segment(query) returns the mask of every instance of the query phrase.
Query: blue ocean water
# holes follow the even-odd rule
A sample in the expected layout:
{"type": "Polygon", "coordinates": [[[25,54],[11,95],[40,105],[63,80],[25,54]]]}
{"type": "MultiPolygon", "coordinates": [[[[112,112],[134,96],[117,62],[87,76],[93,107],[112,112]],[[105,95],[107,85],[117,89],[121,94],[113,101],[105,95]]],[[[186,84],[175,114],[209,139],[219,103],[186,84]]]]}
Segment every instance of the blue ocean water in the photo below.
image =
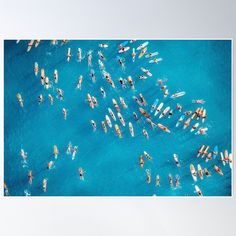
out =
{"type": "Polygon", "coordinates": [[[63,46],[59,40],[56,45],[52,45],[50,41],[41,41],[38,47],[33,47],[30,52],[26,52],[29,40],[22,40],[17,44],[15,40],[6,40],[4,46],[4,178],[11,196],[24,196],[26,190],[33,196],[197,196],[194,186],[198,185],[204,196],[231,196],[231,170],[228,164],[223,166],[219,155],[213,160],[206,163],[204,158],[196,158],[197,150],[204,144],[210,146],[210,152],[217,145],[220,153],[227,149],[231,153],[231,41],[227,40],[149,40],[148,53],[158,51],[159,56],[164,59],[157,64],[150,64],[145,56],[132,62],[131,51],[147,40],[140,40],[127,44],[131,49],[118,55],[118,45],[126,40],[71,40],[63,46]],[[157,127],[153,130],[138,110],[139,106],[132,99],[133,94],[138,97],[139,92],[143,94],[148,104],[144,109],[150,113],[151,106],[155,99],[174,109],[174,113],[170,119],[166,117],[159,120],[158,116],[154,117],[152,112],[152,119],[154,123],[161,123],[170,129],[171,133],[165,133],[157,127]],[[178,128],[174,127],[178,119],[183,112],[189,110],[193,111],[202,106],[207,109],[207,117],[205,123],[199,126],[208,127],[207,135],[196,135],[190,132],[191,127],[197,121],[192,121],[189,127],[184,130],[181,124],[178,128]],[[104,133],[100,122],[105,119],[109,107],[117,114],[111,99],[115,98],[121,108],[121,113],[126,121],[126,128],[117,121],[122,133],[122,139],[118,138],[114,128],[115,122],[111,119],[113,126],[111,130],[107,125],[108,133],[104,133]],[[201,164],[202,168],[208,168],[212,176],[194,182],[189,169],[191,162],[197,169],[197,164],[201,164]],[[103,77],[99,68],[97,53],[100,49],[106,58],[104,65],[116,85],[115,89],[110,86],[103,77]],[[158,79],[166,80],[166,84],[171,95],[178,91],[185,91],[186,95],[173,100],[169,96],[164,98],[162,89],[155,84],[158,79]],[[40,76],[40,68],[45,68],[46,75],[52,83],[52,87],[48,90],[41,85],[40,76]],[[126,89],[122,89],[118,81],[119,77],[126,78],[131,75],[135,83],[135,91],[128,84],[126,89]],[[73,146],[78,146],[78,152],[74,161],[66,152],[67,146],[70,141],[73,146]],[[168,174],[180,176],[180,184],[178,188],[169,186],[168,174]],[[88,92],[97,98],[99,106],[91,109],[86,99],[88,92]],[[154,76],[142,81],[137,77],[143,74],[139,67],[148,68],[154,76]],[[145,149],[153,158],[150,162],[144,157],[144,168],[140,168],[139,157],[145,149]],[[16,97],[17,92],[21,94],[24,101],[24,109],[20,107],[16,97]],[[88,66],[87,55],[89,50],[93,50],[92,67],[88,66]],[[57,85],[53,83],[53,73],[56,68],[60,77],[57,85]],[[131,137],[128,126],[129,120],[134,125],[135,138],[131,137]],[[21,148],[27,152],[27,164],[23,163],[20,153],[21,148]],[[53,159],[53,145],[57,145],[59,151],[58,160],[53,159]],[[61,88],[64,92],[63,102],[58,99],[56,88],[61,88]],[[81,90],[76,89],[78,79],[80,75],[84,77],[81,90]],[[123,109],[119,101],[120,96],[125,99],[129,109],[123,109]],[[178,154],[181,167],[177,167],[173,159],[173,153],[178,154]],[[117,56],[124,58],[125,67],[124,71],[117,61],[117,56]],[[203,105],[192,103],[192,99],[203,99],[207,102],[203,105]],[[77,52],[78,48],[82,49],[83,60],[78,63],[77,52]],[[37,78],[34,74],[34,62],[39,63],[39,73],[37,78]],[[220,176],[213,168],[215,164],[222,169],[224,176],[220,176]],[[27,175],[30,169],[33,174],[33,183],[29,185],[27,175]],[[50,170],[46,169],[48,161],[55,161],[55,167],[50,170]],[[68,47],[71,47],[72,57],[68,63],[66,59],[68,47]],[[84,181],[80,180],[78,170],[81,166],[84,171],[84,181]],[[151,183],[147,184],[146,168],[150,170],[151,176],[151,183]],[[90,74],[91,68],[95,71],[96,83],[92,82],[90,74]],[[68,109],[67,121],[63,119],[62,107],[68,109]],[[54,96],[54,103],[52,107],[48,99],[48,92],[54,96]],[[94,133],[89,120],[94,120],[97,125],[97,129],[94,133]],[[155,186],[155,177],[158,173],[160,177],[160,187],[155,186]],[[47,178],[47,192],[42,191],[42,182],[47,178]],[[108,97],[103,99],[100,90],[101,85],[105,90],[108,97]],[[149,139],[147,140],[142,133],[143,127],[148,131],[149,139]],[[110,47],[102,49],[97,46],[101,43],[107,43],[110,47]],[[176,110],[176,103],[180,103],[183,107],[182,112],[176,110]],[[41,105],[38,104],[38,97],[41,93],[44,99],[41,105]],[[137,113],[139,117],[139,122],[134,121],[133,112],[137,113]]]}

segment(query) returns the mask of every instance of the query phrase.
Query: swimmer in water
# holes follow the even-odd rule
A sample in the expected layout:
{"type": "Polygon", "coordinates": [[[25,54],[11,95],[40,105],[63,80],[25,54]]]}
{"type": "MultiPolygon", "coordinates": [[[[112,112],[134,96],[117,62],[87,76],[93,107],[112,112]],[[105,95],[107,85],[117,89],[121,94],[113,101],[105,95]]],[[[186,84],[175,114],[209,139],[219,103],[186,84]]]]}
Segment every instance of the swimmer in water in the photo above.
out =
{"type": "Polygon", "coordinates": [[[103,63],[99,58],[98,61],[98,62],[100,70],[103,71],[105,70],[105,67],[103,63]]]}
{"type": "Polygon", "coordinates": [[[117,115],[120,121],[123,126],[126,126],[123,116],[122,117],[121,113],[118,112],[117,115]]]}
{"type": "Polygon", "coordinates": [[[204,168],[204,172],[207,177],[211,176],[211,175],[207,168],[204,168]]]}
{"type": "Polygon", "coordinates": [[[110,74],[105,71],[103,71],[103,76],[110,85],[114,88],[115,88],[115,85],[112,79],[111,78],[110,74]]]}
{"type": "Polygon", "coordinates": [[[42,86],[44,86],[46,77],[45,72],[45,71],[42,67],[41,72],[41,76],[40,74],[41,82],[42,86]]]}
{"type": "Polygon", "coordinates": [[[95,77],[95,73],[93,69],[91,69],[90,74],[92,82],[95,83],[96,81],[95,77]]]}
{"type": "Polygon", "coordinates": [[[116,121],[116,118],[114,113],[111,108],[108,108],[108,111],[113,120],[116,121]]]}
{"type": "Polygon", "coordinates": [[[194,112],[191,117],[191,119],[194,119],[195,117],[198,113],[200,109],[201,108],[197,108],[194,112]]]}
{"type": "Polygon", "coordinates": [[[57,40],[51,40],[51,44],[54,45],[58,44],[57,43],[57,40]]]}
{"type": "Polygon", "coordinates": [[[202,169],[200,164],[199,163],[197,167],[198,169],[198,173],[201,180],[204,178],[202,169]]]}
{"type": "Polygon", "coordinates": [[[144,72],[147,76],[151,77],[152,75],[152,73],[150,72],[151,71],[142,67],[141,68],[142,72],[144,72]]]}
{"type": "Polygon", "coordinates": [[[105,133],[107,133],[107,129],[105,121],[100,122],[102,123],[102,127],[105,133]]]}
{"type": "Polygon", "coordinates": [[[33,177],[31,169],[28,173],[28,182],[31,186],[33,178],[33,177]]]}
{"type": "Polygon", "coordinates": [[[95,104],[93,105],[97,107],[98,105],[97,99],[93,96],[91,97],[92,101],[92,103],[95,104]]]}
{"type": "Polygon", "coordinates": [[[93,128],[94,133],[96,130],[96,124],[94,120],[91,120],[90,122],[93,128]]]}
{"type": "Polygon", "coordinates": [[[134,131],[133,126],[131,122],[129,122],[129,128],[131,136],[134,137],[134,131]]]}
{"type": "Polygon", "coordinates": [[[19,103],[21,105],[19,106],[23,108],[23,100],[20,93],[16,93],[18,94],[16,95],[19,103]]]}
{"type": "Polygon", "coordinates": [[[59,89],[58,87],[57,92],[60,100],[63,100],[63,93],[62,89],[59,89]]]}
{"type": "Polygon", "coordinates": [[[45,81],[44,87],[47,89],[49,89],[51,87],[49,78],[47,77],[46,76],[45,81]]]}
{"type": "Polygon", "coordinates": [[[72,145],[70,141],[67,147],[66,153],[67,155],[71,154],[71,151],[72,145]]]}
{"type": "Polygon", "coordinates": [[[108,44],[102,43],[98,45],[100,46],[98,47],[103,48],[108,48],[108,44]]]}
{"type": "Polygon", "coordinates": [[[204,127],[202,127],[200,128],[199,129],[195,134],[197,135],[201,134],[199,135],[205,135],[208,133],[206,133],[208,129],[207,127],[202,128],[204,127]]]}
{"type": "Polygon", "coordinates": [[[212,157],[212,153],[211,152],[207,154],[206,158],[206,162],[207,162],[213,159],[212,157]]]}
{"type": "Polygon", "coordinates": [[[51,161],[47,163],[47,169],[49,170],[53,168],[54,164],[54,163],[55,162],[51,161]]]}
{"type": "Polygon", "coordinates": [[[204,109],[202,115],[202,123],[204,123],[207,116],[206,113],[206,109],[204,109]]]}
{"type": "Polygon", "coordinates": [[[134,61],[135,63],[136,51],[135,53],[135,48],[133,48],[132,51],[131,55],[133,63],[134,61]]]}
{"type": "Polygon", "coordinates": [[[197,116],[196,118],[198,121],[201,116],[203,112],[203,107],[202,107],[198,109],[196,113],[196,117],[197,116]]]}
{"type": "Polygon", "coordinates": [[[29,52],[31,49],[33,45],[35,40],[30,40],[29,44],[28,42],[27,52],[29,52]]]}
{"type": "Polygon", "coordinates": [[[150,116],[144,109],[140,107],[139,110],[141,114],[147,118],[150,118],[150,116]]]}
{"type": "Polygon", "coordinates": [[[77,83],[77,87],[76,88],[81,90],[82,88],[83,77],[84,76],[80,75],[77,83]]]}
{"type": "Polygon", "coordinates": [[[139,120],[138,115],[134,112],[133,111],[133,116],[136,122],[140,121],[139,120]]]}
{"type": "Polygon", "coordinates": [[[147,51],[147,47],[144,47],[141,51],[138,57],[139,59],[143,57],[146,53],[147,51]]]}
{"type": "Polygon", "coordinates": [[[44,178],[43,181],[42,185],[43,191],[44,192],[48,191],[47,190],[47,179],[44,178]]]}
{"type": "Polygon", "coordinates": [[[34,67],[34,73],[36,77],[38,75],[39,67],[37,62],[35,62],[34,67]]]}
{"type": "Polygon", "coordinates": [[[48,97],[51,105],[53,105],[53,98],[51,94],[49,94],[48,97]]]}
{"type": "Polygon", "coordinates": [[[155,63],[157,64],[164,59],[161,58],[155,58],[151,60],[149,60],[149,63],[155,63]]]}
{"type": "Polygon", "coordinates": [[[169,95],[169,91],[170,90],[166,89],[164,91],[164,97],[167,97],[169,95]]]}
{"type": "Polygon", "coordinates": [[[150,118],[146,118],[147,122],[151,125],[152,129],[153,129],[157,126],[150,118]]]}
{"type": "Polygon", "coordinates": [[[152,160],[152,157],[145,151],[144,150],[144,155],[148,160],[152,160]]]}
{"type": "Polygon", "coordinates": [[[144,57],[147,58],[151,58],[158,55],[160,53],[156,52],[152,52],[154,53],[149,53],[144,57]]]}
{"type": "Polygon", "coordinates": [[[118,105],[118,104],[114,98],[113,97],[112,102],[114,106],[118,113],[119,112],[121,111],[119,106],[118,105]]]}
{"type": "Polygon", "coordinates": [[[53,154],[55,159],[57,159],[59,153],[58,149],[56,145],[54,145],[53,148],[53,154]]]}
{"type": "Polygon", "coordinates": [[[143,135],[147,138],[145,139],[149,139],[149,137],[148,133],[146,129],[143,129],[143,135]]]}
{"type": "Polygon", "coordinates": [[[125,110],[126,109],[128,108],[128,107],[125,102],[124,98],[123,97],[119,97],[120,101],[120,102],[125,110]]]}
{"type": "Polygon", "coordinates": [[[6,182],[4,180],[4,194],[5,196],[9,196],[10,195],[9,192],[6,182]]]}
{"type": "Polygon", "coordinates": [[[146,101],[141,93],[139,95],[141,101],[144,106],[148,106],[147,105],[146,101]]]}
{"type": "Polygon", "coordinates": [[[179,175],[176,175],[175,178],[175,187],[178,188],[180,184],[180,179],[179,175]]]}
{"type": "Polygon", "coordinates": [[[119,138],[123,138],[122,137],[121,131],[118,125],[116,124],[115,123],[114,127],[117,134],[119,138]]]}
{"type": "Polygon", "coordinates": [[[147,76],[141,75],[137,77],[141,80],[143,80],[147,79],[147,76]]]}
{"type": "Polygon", "coordinates": [[[197,156],[198,157],[203,154],[203,151],[205,147],[205,145],[203,145],[199,148],[197,156]]]}
{"type": "Polygon", "coordinates": [[[89,67],[92,66],[92,52],[94,51],[90,50],[89,51],[87,55],[88,59],[88,65],[89,67]]]}
{"type": "Polygon", "coordinates": [[[160,185],[160,176],[158,175],[156,175],[156,186],[159,187],[160,185]]]}
{"type": "Polygon", "coordinates": [[[144,166],[144,162],[142,154],[141,154],[139,158],[139,163],[141,168],[145,167],[144,166]]]}
{"type": "Polygon", "coordinates": [[[198,99],[196,100],[192,100],[192,103],[200,104],[204,104],[206,102],[202,99],[198,99]]]}
{"type": "Polygon", "coordinates": [[[87,101],[88,101],[91,108],[94,109],[94,103],[93,103],[91,95],[88,93],[87,96],[87,101]]]}
{"type": "Polygon", "coordinates": [[[81,48],[78,48],[77,54],[78,62],[81,62],[82,60],[82,52],[81,48]]]}
{"type": "Polygon", "coordinates": [[[192,127],[190,131],[191,132],[192,132],[198,128],[199,124],[200,123],[195,123],[192,127]]]}
{"type": "Polygon", "coordinates": [[[65,39],[61,41],[61,46],[62,46],[68,43],[70,41],[65,39]]]}
{"type": "Polygon", "coordinates": [[[125,61],[123,58],[119,57],[117,57],[117,60],[123,71],[124,69],[125,71],[125,65],[124,61],[125,61]]]}
{"type": "Polygon", "coordinates": [[[221,169],[216,165],[214,165],[214,168],[216,172],[223,176],[224,175],[221,169]]]}
{"type": "Polygon", "coordinates": [[[147,183],[148,184],[152,183],[151,182],[151,173],[150,169],[146,169],[147,183]]]}
{"type": "Polygon", "coordinates": [[[135,96],[133,96],[134,101],[140,106],[143,106],[143,103],[139,101],[139,99],[135,96]]]}
{"type": "Polygon", "coordinates": [[[173,182],[172,175],[170,173],[168,177],[169,181],[170,187],[173,187],[173,182]]]}
{"type": "Polygon", "coordinates": [[[105,61],[106,59],[101,51],[98,51],[98,55],[101,60],[105,61]]]}
{"type": "Polygon", "coordinates": [[[104,87],[100,87],[100,90],[103,98],[106,98],[106,93],[104,89],[102,88],[104,87]]]}
{"type": "Polygon", "coordinates": [[[67,114],[68,110],[64,108],[63,107],[62,111],[64,118],[65,121],[67,118],[67,114]]]}
{"type": "Polygon", "coordinates": [[[204,156],[207,155],[208,151],[210,147],[211,146],[207,146],[205,150],[204,150],[202,154],[202,158],[206,157],[204,156]]]}
{"type": "Polygon", "coordinates": [[[78,148],[77,146],[74,146],[72,153],[72,160],[74,160],[77,152],[78,148]]]}
{"type": "Polygon", "coordinates": [[[159,123],[156,125],[165,132],[170,133],[172,132],[165,126],[159,123]]]}
{"type": "Polygon", "coordinates": [[[23,160],[26,161],[27,157],[27,152],[25,152],[22,148],[20,154],[23,160]]]}
{"type": "Polygon", "coordinates": [[[54,73],[54,83],[58,83],[58,72],[55,68],[54,73]]]}
{"type": "Polygon", "coordinates": [[[195,184],[195,189],[198,195],[199,196],[203,196],[202,192],[198,186],[196,185],[195,184]]]}
{"type": "Polygon", "coordinates": [[[191,119],[192,118],[188,118],[184,123],[183,129],[185,129],[190,125],[191,119]]]}
{"type": "Polygon", "coordinates": [[[126,80],[121,77],[120,76],[119,81],[123,90],[124,89],[126,88],[126,80]]]}
{"type": "Polygon", "coordinates": [[[67,55],[67,60],[69,63],[71,56],[71,48],[68,48],[67,55]]]}
{"type": "Polygon", "coordinates": [[[184,115],[188,116],[186,115],[191,115],[192,113],[192,111],[186,111],[185,110],[184,115]]]}
{"type": "Polygon", "coordinates": [[[173,114],[173,110],[172,108],[169,112],[168,118],[172,118],[171,117],[173,114]]]}
{"type": "Polygon", "coordinates": [[[173,156],[175,163],[177,167],[180,167],[179,158],[177,154],[173,154],[173,156]]]}
{"type": "Polygon", "coordinates": [[[156,83],[158,86],[163,86],[164,84],[167,80],[167,79],[162,80],[164,79],[158,79],[156,83]]]}
{"type": "Polygon", "coordinates": [[[110,119],[108,115],[105,115],[105,118],[107,123],[110,128],[112,128],[112,124],[110,119]]]}
{"type": "Polygon", "coordinates": [[[128,81],[130,85],[131,89],[133,89],[134,90],[135,89],[134,84],[134,83],[131,76],[128,76],[128,81]]]}
{"type": "Polygon", "coordinates": [[[180,113],[182,111],[182,107],[178,102],[177,104],[177,109],[180,113]]]}
{"type": "Polygon", "coordinates": [[[84,172],[82,168],[82,167],[79,168],[79,172],[80,180],[82,180],[83,182],[84,178],[84,172]]]}

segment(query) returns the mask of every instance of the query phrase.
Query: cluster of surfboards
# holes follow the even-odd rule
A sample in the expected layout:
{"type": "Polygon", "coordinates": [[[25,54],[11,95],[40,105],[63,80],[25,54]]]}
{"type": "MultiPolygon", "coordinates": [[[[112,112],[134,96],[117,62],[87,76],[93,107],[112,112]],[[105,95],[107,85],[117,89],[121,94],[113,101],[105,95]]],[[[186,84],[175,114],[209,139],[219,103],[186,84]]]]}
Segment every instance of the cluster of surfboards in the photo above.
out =
{"type": "MultiPolygon", "coordinates": [[[[208,146],[202,145],[199,149],[197,155],[197,157],[206,158],[206,163],[207,161],[216,159],[219,153],[218,148],[218,146],[215,146],[213,150],[209,152],[209,150],[210,146],[208,146]]],[[[210,177],[211,175],[210,171],[206,168],[202,169],[200,163],[198,164],[197,165],[197,172],[193,164],[190,164],[190,172],[194,182],[197,182],[197,178],[198,174],[199,176],[202,181],[204,178],[204,173],[206,177],[210,177]]],[[[226,165],[227,162],[232,170],[232,153],[228,154],[228,152],[229,151],[225,150],[223,155],[223,152],[220,152],[220,160],[221,160],[223,165],[226,165]]],[[[221,168],[215,164],[213,166],[215,172],[222,176],[224,175],[224,174],[221,168]]],[[[200,189],[197,185],[195,185],[195,189],[197,194],[200,196],[202,196],[203,195],[201,190],[200,189]]]]}

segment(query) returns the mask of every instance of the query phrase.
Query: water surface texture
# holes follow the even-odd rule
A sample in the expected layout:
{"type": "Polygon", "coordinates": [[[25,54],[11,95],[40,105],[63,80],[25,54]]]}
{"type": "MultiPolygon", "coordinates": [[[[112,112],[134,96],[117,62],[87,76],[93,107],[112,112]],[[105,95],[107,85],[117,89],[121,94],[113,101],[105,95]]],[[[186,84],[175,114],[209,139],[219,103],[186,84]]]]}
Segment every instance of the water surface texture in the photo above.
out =
{"type": "MultiPolygon", "coordinates": [[[[199,187],[204,196],[231,196],[231,171],[228,159],[221,161],[220,152],[227,150],[231,154],[231,40],[148,40],[147,50],[143,57],[137,58],[142,50],[137,50],[134,63],[131,56],[132,50],[147,40],[138,40],[134,42],[123,40],[71,40],[64,45],[60,39],[54,46],[51,41],[42,40],[36,48],[35,43],[29,52],[26,51],[29,40],[22,40],[18,43],[14,40],[4,41],[4,178],[6,185],[5,194],[12,196],[151,196],[197,196],[195,185],[199,187]],[[187,128],[183,130],[183,123],[176,127],[177,120],[186,111],[195,111],[198,107],[206,109],[207,115],[204,124],[201,119],[193,118],[187,128]],[[165,132],[158,127],[153,129],[139,110],[139,106],[132,97],[136,96],[140,102],[139,93],[143,95],[147,103],[143,108],[148,113],[155,124],[161,123],[169,129],[171,133],[165,132]],[[190,172],[190,163],[197,169],[198,164],[210,171],[211,176],[200,179],[199,174],[195,183],[190,172]],[[103,63],[115,85],[115,89],[106,81],[98,64],[98,51],[102,52],[106,59],[103,63]],[[165,105],[157,116],[149,111],[156,98],[165,105]],[[50,82],[50,89],[41,86],[40,71],[43,67],[50,82]],[[73,146],[79,146],[74,160],[65,152],[70,141],[73,146]],[[127,80],[128,76],[132,77],[135,87],[134,91],[127,81],[126,88],[122,88],[119,82],[120,77],[127,80]],[[125,122],[124,128],[118,119],[117,112],[112,102],[113,97],[117,102],[125,122]],[[92,109],[87,100],[87,93],[97,98],[98,106],[92,109]],[[169,119],[167,115],[159,120],[159,115],[169,105],[173,110],[173,114],[169,119]],[[106,124],[107,134],[102,128],[101,121],[105,121],[105,115],[109,115],[112,123],[112,129],[106,124]],[[205,157],[196,157],[201,145],[210,146],[205,157]],[[215,146],[219,149],[217,156],[206,162],[206,155],[212,152],[215,146]],[[144,80],[138,78],[145,74],[140,67],[150,70],[152,76],[144,80]],[[164,98],[163,91],[156,81],[164,80],[164,90],[168,89],[169,95],[164,98]],[[195,135],[199,127],[208,128],[205,135],[195,135]],[[186,92],[184,96],[172,100],[171,95],[182,91],[186,92]],[[56,160],[53,156],[53,148],[55,144],[60,152],[56,160]],[[115,123],[119,126],[123,138],[119,138],[114,128],[115,123]],[[120,44],[131,49],[123,53],[118,53],[120,44]],[[20,106],[16,96],[17,92],[21,94],[24,107],[20,106]],[[88,51],[92,49],[92,66],[88,65],[88,51]],[[83,76],[82,89],[76,89],[80,75],[83,76]],[[128,107],[124,110],[118,97],[123,97],[128,107]],[[128,124],[132,122],[135,137],[131,137],[128,124]],[[34,68],[35,61],[39,66],[39,74],[35,77],[34,68]],[[54,69],[58,70],[58,84],[54,83],[54,69]],[[116,117],[116,123],[109,114],[108,107],[112,109],[116,117]],[[63,90],[63,100],[60,100],[57,91],[58,87],[63,90]],[[173,158],[174,153],[178,155],[180,167],[177,166],[173,158]],[[192,99],[203,99],[205,104],[192,103],[192,99]],[[194,133],[189,131],[196,122],[200,124],[194,133]],[[21,148],[28,154],[25,162],[21,156],[21,148]],[[82,48],[82,61],[78,61],[78,48],[82,48]],[[140,167],[139,158],[142,153],[145,167],[140,167]],[[223,171],[223,176],[214,170],[215,164],[223,171]],[[157,56],[146,58],[147,53],[159,52],[157,56]],[[28,171],[33,173],[32,185],[28,180],[28,171]],[[47,188],[45,193],[42,186],[44,178],[47,180],[47,188]],[[101,96],[100,86],[106,91],[106,99],[101,96]],[[49,104],[48,93],[54,97],[53,105],[49,104]],[[94,132],[90,120],[96,121],[97,128],[94,132]],[[47,164],[51,161],[55,164],[51,170],[47,169],[47,164]],[[154,58],[163,58],[157,63],[148,63],[154,58]],[[68,47],[72,49],[69,63],[67,56],[68,47]],[[84,180],[80,179],[79,168],[83,169],[84,180]],[[100,43],[107,43],[109,48],[99,48],[100,43]],[[95,84],[91,78],[91,68],[95,73],[95,84]],[[67,109],[67,119],[63,117],[62,108],[67,109]],[[160,176],[160,186],[156,186],[156,175],[160,176]],[[144,155],[145,150],[153,159],[149,161],[144,155]],[[43,101],[39,106],[38,97],[42,93],[43,101]],[[143,129],[147,129],[149,140],[143,134],[143,129]],[[151,175],[150,184],[147,183],[147,172],[151,175]],[[182,106],[182,111],[177,111],[177,102],[182,106]],[[134,120],[133,111],[138,115],[139,121],[134,120]],[[169,174],[173,179],[172,187],[169,181],[169,174]],[[118,61],[120,57],[124,66],[123,68],[118,61]],[[176,175],[179,180],[179,186],[176,186],[176,175]]],[[[185,116],[185,122],[193,114],[185,116]]]]}

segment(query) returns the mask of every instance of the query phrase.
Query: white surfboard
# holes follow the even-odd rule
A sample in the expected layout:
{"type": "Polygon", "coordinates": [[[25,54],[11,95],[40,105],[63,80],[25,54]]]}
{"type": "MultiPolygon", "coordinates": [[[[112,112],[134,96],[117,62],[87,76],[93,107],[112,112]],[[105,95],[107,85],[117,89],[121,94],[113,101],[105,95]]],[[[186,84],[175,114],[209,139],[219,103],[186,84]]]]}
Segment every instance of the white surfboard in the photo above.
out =
{"type": "Polygon", "coordinates": [[[131,136],[134,137],[134,133],[133,126],[131,122],[129,122],[129,128],[131,136]]]}
{"type": "Polygon", "coordinates": [[[183,90],[182,92],[178,92],[172,95],[171,96],[170,98],[174,99],[185,95],[186,94],[183,90]]]}
{"type": "Polygon", "coordinates": [[[165,116],[168,111],[170,110],[170,106],[169,106],[165,108],[159,117],[159,119],[165,116]]]}
{"type": "Polygon", "coordinates": [[[203,196],[203,195],[200,189],[197,185],[195,185],[195,189],[198,195],[199,196],[203,196]]]}
{"type": "Polygon", "coordinates": [[[197,181],[197,174],[193,165],[194,164],[190,164],[190,170],[192,177],[195,182],[197,181]]]}
{"type": "Polygon", "coordinates": [[[115,117],[114,113],[111,108],[108,108],[108,111],[113,120],[116,121],[116,117],[115,117]]]}
{"type": "Polygon", "coordinates": [[[150,58],[154,56],[158,55],[158,52],[152,52],[154,53],[150,53],[145,56],[145,58],[150,58]]]}
{"type": "Polygon", "coordinates": [[[149,43],[148,41],[145,42],[141,44],[141,45],[137,47],[137,50],[140,50],[146,47],[149,43]]]}
{"type": "Polygon", "coordinates": [[[161,103],[160,103],[155,112],[154,115],[155,116],[159,113],[162,108],[164,104],[163,102],[161,103]]]}
{"type": "Polygon", "coordinates": [[[122,53],[123,53],[129,50],[131,48],[127,46],[128,47],[124,47],[122,48],[117,52],[122,53]]]}
{"type": "Polygon", "coordinates": [[[106,115],[105,118],[109,127],[112,128],[112,124],[110,119],[108,115],[106,115]]]}

